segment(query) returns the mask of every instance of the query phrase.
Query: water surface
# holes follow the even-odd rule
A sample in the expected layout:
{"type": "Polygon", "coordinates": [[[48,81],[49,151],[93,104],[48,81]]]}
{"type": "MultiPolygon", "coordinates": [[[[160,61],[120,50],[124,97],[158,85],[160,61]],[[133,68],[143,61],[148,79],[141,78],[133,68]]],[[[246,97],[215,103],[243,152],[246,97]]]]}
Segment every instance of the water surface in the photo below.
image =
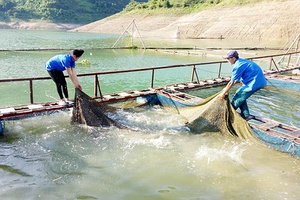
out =
{"type": "MultiPolygon", "coordinates": [[[[120,130],[116,128],[95,128],[70,124],[71,111],[57,112],[53,114],[5,122],[6,133],[0,139],[0,173],[1,199],[129,199],[243,199],[296,199],[300,194],[300,164],[299,159],[272,149],[266,146],[214,133],[196,134],[190,132],[183,126],[184,120],[178,114],[167,112],[159,107],[146,107],[129,111],[123,110],[118,112],[112,117],[131,126],[132,130],[120,130]]],[[[4,49],[47,48],[56,50],[39,51],[0,51],[0,79],[9,78],[43,76],[48,76],[43,66],[48,59],[55,54],[69,52],[65,49],[78,47],[86,49],[83,59],[91,60],[91,66],[77,65],[77,73],[117,70],[176,64],[218,60],[223,52],[211,51],[212,56],[196,56],[165,53],[157,51],[94,49],[100,47],[110,47],[119,36],[84,33],[75,33],[48,31],[1,30],[0,46],[4,49]]],[[[300,128],[300,119],[298,102],[299,92],[287,87],[282,87],[281,83],[269,82],[269,87],[258,92],[249,99],[249,106],[253,114],[277,120],[300,128]]],[[[133,75],[104,76],[100,78],[105,92],[120,91],[130,88],[149,88],[148,74],[133,75]]],[[[0,84],[1,107],[28,102],[24,97],[28,92],[28,83],[0,84]]],[[[50,80],[35,83],[37,101],[51,101],[58,100],[54,85],[50,80]]],[[[168,83],[176,83],[182,75],[190,76],[190,71],[180,70],[157,74],[157,84],[162,86],[168,83]]],[[[206,91],[194,91],[190,94],[201,96],[208,96],[222,90],[220,86],[206,91]]],[[[80,78],[84,91],[91,93],[93,81],[87,78],[80,78]]],[[[211,77],[217,69],[203,69],[200,77],[211,77]]],[[[267,52],[248,52],[241,52],[245,55],[263,54],[267,52]]],[[[189,41],[176,41],[177,44],[189,44],[189,41]]],[[[230,75],[230,66],[224,74],[230,75]]],[[[72,86],[69,82],[69,92],[73,92],[72,86]]],[[[175,42],[167,40],[168,44],[175,42]]],[[[263,67],[268,68],[267,62],[263,67]]]]}

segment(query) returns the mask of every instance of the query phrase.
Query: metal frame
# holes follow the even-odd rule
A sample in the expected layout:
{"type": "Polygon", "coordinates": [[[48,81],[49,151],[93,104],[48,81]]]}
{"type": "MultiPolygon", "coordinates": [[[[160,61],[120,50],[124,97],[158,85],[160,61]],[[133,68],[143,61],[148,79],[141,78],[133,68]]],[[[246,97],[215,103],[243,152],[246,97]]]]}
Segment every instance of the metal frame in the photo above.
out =
{"type": "MultiPolygon", "coordinates": [[[[173,65],[163,66],[144,68],[139,68],[127,70],[108,71],[104,72],[100,72],[80,74],[76,75],[79,77],[88,76],[94,76],[94,98],[98,97],[103,98],[103,94],[101,88],[100,82],[98,76],[112,74],[129,73],[145,71],[151,71],[151,80],[150,87],[154,89],[155,71],[172,68],[182,68],[191,67],[191,73],[190,82],[200,83],[200,81],[197,70],[197,66],[205,66],[209,67],[211,65],[219,64],[219,68],[217,77],[220,78],[222,69],[222,64],[227,63],[227,61],[223,60],[225,61],[206,62],[187,64],[173,65]],[[98,91],[99,93],[100,96],[98,96],[98,91]],[[196,79],[196,81],[193,80],[196,79]]],[[[29,88],[30,102],[31,104],[35,103],[34,101],[34,97],[33,82],[35,81],[48,80],[52,79],[49,77],[32,77],[28,78],[22,78],[4,79],[0,79],[0,83],[6,82],[10,82],[29,81],[29,88]]],[[[300,51],[296,52],[292,52],[280,54],[264,56],[254,57],[247,59],[255,60],[267,58],[270,58],[270,65],[269,70],[273,70],[272,67],[274,64],[276,70],[272,72],[279,72],[279,69],[275,61],[274,57],[285,56],[289,56],[288,63],[287,61],[286,67],[290,66],[291,56],[296,55],[300,53],[300,51]]],[[[69,76],[64,76],[67,77],[69,76]]]]}

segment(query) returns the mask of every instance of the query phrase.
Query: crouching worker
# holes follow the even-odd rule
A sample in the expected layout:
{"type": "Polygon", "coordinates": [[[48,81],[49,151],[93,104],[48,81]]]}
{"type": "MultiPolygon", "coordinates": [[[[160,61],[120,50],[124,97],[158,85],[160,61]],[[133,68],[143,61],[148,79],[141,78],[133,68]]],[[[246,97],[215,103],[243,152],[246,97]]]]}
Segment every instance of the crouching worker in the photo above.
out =
{"type": "Polygon", "coordinates": [[[48,60],[45,66],[49,74],[56,85],[56,88],[60,98],[61,99],[58,104],[61,105],[65,106],[69,104],[73,104],[73,102],[69,101],[68,91],[67,84],[63,71],[66,70],[68,75],[75,87],[81,90],[83,89],[79,83],[75,68],[75,62],[83,55],[84,51],[85,50],[79,49],[74,49],[76,50],[72,50],[70,54],[61,55],[57,55],[48,60]]]}
{"type": "Polygon", "coordinates": [[[230,50],[223,58],[228,60],[229,63],[233,66],[231,79],[224,89],[223,89],[219,95],[219,99],[224,99],[225,95],[227,95],[229,91],[235,83],[240,82],[241,86],[236,92],[232,99],[231,103],[235,110],[240,109],[241,115],[244,119],[249,120],[250,118],[250,114],[248,106],[246,100],[254,93],[262,88],[267,84],[266,79],[261,68],[255,63],[249,60],[239,58],[238,52],[234,50],[230,50]]]}

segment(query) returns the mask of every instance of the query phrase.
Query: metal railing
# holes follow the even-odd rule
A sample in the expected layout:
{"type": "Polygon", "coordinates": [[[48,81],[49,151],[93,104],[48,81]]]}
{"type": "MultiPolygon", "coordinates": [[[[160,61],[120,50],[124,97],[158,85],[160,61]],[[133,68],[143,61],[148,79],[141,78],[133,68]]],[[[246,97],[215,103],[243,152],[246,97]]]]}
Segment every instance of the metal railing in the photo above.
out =
{"type": "MultiPolygon", "coordinates": [[[[79,77],[90,76],[94,76],[94,97],[98,97],[102,98],[103,96],[98,76],[105,75],[113,74],[130,73],[145,71],[151,71],[151,80],[150,87],[152,88],[154,87],[155,73],[156,71],[164,69],[177,68],[182,68],[191,67],[191,73],[190,82],[194,82],[195,77],[198,84],[200,81],[197,70],[197,67],[202,66],[219,65],[218,73],[216,78],[221,78],[222,67],[224,63],[228,62],[224,60],[225,61],[205,62],[196,63],[188,64],[183,64],[163,66],[144,68],[140,68],[125,70],[107,71],[103,72],[99,72],[80,74],[76,75],[79,77]],[[99,93],[100,96],[98,96],[98,91],[99,93]]],[[[21,82],[28,81],[29,83],[29,87],[30,103],[33,104],[34,102],[34,96],[33,83],[34,81],[47,80],[52,79],[49,77],[32,77],[30,78],[20,78],[4,79],[0,79],[0,83],[7,82],[18,82],[23,81],[21,82]]],[[[279,69],[274,57],[288,57],[288,61],[285,64],[285,66],[290,66],[291,59],[292,55],[300,54],[300,51],[296,52],[293,52],[273,55],[253,57],[247,59],[254,60],[270,58],[270,62],[269,69],[272,70],[274,65],[277,72],[279,69]]],[[[69,76],[64,76],[67,77],[69,76]]]]}

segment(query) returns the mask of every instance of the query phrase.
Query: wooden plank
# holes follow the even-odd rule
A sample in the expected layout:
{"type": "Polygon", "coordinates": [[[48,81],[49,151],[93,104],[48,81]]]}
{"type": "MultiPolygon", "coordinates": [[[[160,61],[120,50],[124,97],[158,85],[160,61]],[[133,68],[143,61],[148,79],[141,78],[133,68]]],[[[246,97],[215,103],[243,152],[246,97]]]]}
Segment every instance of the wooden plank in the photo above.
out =
{"type": "Polygon", "coordinates": [[[2,115],[15,113],[16,112],[15,108],[11,107],[7,108],[4,108],[0,109],[0,112],[2,115]]]}

